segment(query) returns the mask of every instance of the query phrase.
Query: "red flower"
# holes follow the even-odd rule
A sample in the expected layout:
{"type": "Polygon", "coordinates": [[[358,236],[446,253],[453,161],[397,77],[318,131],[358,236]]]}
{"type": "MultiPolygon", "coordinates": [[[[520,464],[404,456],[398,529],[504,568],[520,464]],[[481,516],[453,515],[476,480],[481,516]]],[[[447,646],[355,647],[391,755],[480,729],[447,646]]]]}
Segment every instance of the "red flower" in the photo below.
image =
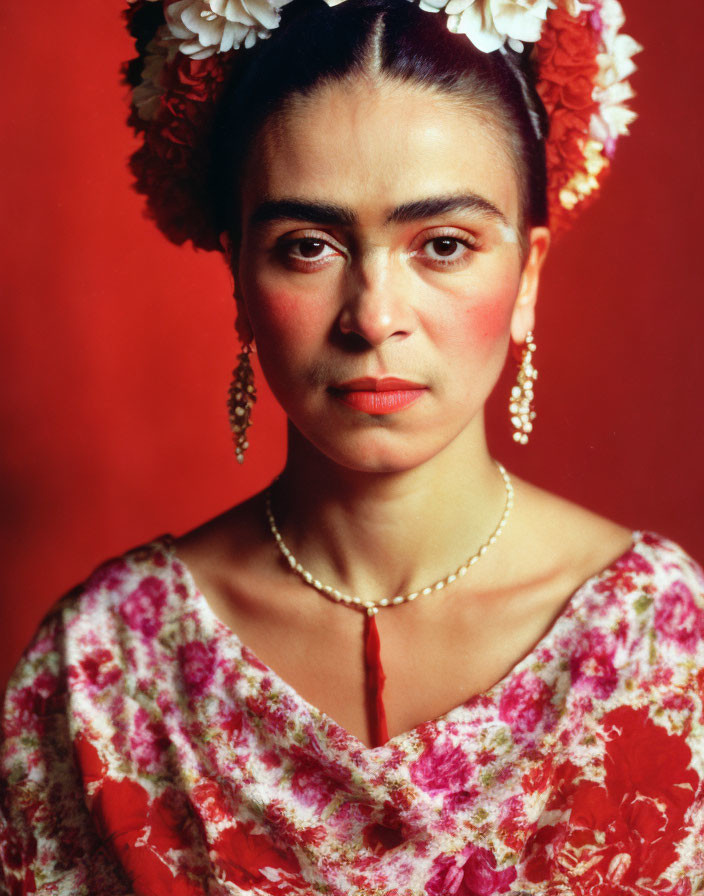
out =
{"type": "Polygon", "coordinates": [[[584,634],[580,640],[579,649],[573,653],[570,659],[570,671],[573,686],[587,689],[600,699],[605,700],[612,694],[618,683],[618,675],[614,663],[616,646],[612,638],[606,636],[600,629],[592,629],[584,634]]]}
{"type": "Polygon", "coordinates": [[[402,831],[396,828],[392,828],[381,824],[371,824],[364,827],[362,832],[363,840],[365,847],[372,852],[378,855],[382,854],[400,845],[404,840],[404,836],[402,831]]]}
{"type": "Polygon", "coordinates": [[[243,887],[255,885],[266,892],[275,893],[287,892],[276,886],[275,878],[280,876],[263,874],[264,869],[274,869],[285,872],[289,877],[289,881],[305,885],[300,876],[300,867],[292,855],[285,855],[276,850],[269,838],[253,832],[254,822],[249,822],[245,824],[227,828],[220,833],[214,845],[215,861],[226,875],[228,881],[243,887]]]}
{"type": "Polygon", "coordinates": [[[164,92],[160,99],[160,108],[153,120],[145,121],[133,110],[128,120],[136,132],[143,134],[144,144],[131,156],[130,167],[136,179],[135,188],[147,196],[148,212],[168,238],[179,245],[190,238],[198,249],[219,250],[220,244],[213,223],[208,216],[203,199],[206,189],[207,141],[217,100],[237,54],[219,54],[197,61],[179,52],[172,63],[165,65],[162,74],[164,92]]]}
{"type": "Polygon", "coordinates": [[[115,590],[120,586],[128,569],[127,563],[121,558],[115,558],[107,561],[100,565],[90,576],[86,581],[85,586],[86,591],[93,591],[104,587],[108,590],[115,590]]]}
{"type": "Polygon", "coordinates": [[[186,686],[190,694],[196,697],[202,695],[214,677],[216,654],[215,645],[211,642],[206,644],[199,641],[193,641],[178,647],[177,654],[178,660],[186,686]]]}
{"type": "Polygon", "coordinates": [[[489,850],[470,844],[460,853],[455,856],[440,856],[433,864],[434,873],[424,889],[431,896],[494,896],[508,891],[517,875],[514,866],[501,871],[497,871],[495,857],[489,850]]]}
{"type": "Polygon", "coordinates": [[[499,707],[499,717],[512,728],[514,737],[520,737],[529,734],[543,721],[550,725],[553,715],[550,701],[552,692],[547,683],[526,669],[515,677],[507,686],[501,697],[499,707]]]}
{"type": "Polygon", "coordinates": [[[584,149],[588,138],[590,118],[599,107],[592,96],[595,79],[598,72],[597,56],[599,48],[598,34],[587,23],[585,13],[575,19],[559,8],[549,12],[540,40],[534,47],[535,58],[540,75],[537,88],[550,118],[550,131],[546,144],[546,155],[548,166],[548,199],[551,228],[556,231],[565,229],[570,221],[571,213],[561,205],[560,192],[585,165],[584,149]]]}
{"type": "Polygon", "coordinates": [[[418,759],[411,764],[410,769],[411,778],[416,785],[428,793],[463,790],[471,772],[471,765],[466,754],[459,745],[453,745],[447,741],[436,740],[427,747],[418,759]]]}
{"type": "Polygon", "coordinates": [[[104,778],[91,805],[91,811],[101,836],[112,841],[118,851],[129,848],[129,844],[137,839],[147,824],[147,812],[149,801],[148,794],[140,784],[129,779],[116,780],[108,777],[104,778]]]}
{"type": "Polygon", "coordinates": [[[689,652],[693,652],[698,645],[704,640],[704,611],[697,606],[691,591],[684,582],[676,581],[662,594],[658,602],[655,614],[654,623],[658,636],[667,640],[673,641],[689,652]]]}
{"type": "Polygon", "coordinates": [[[192,850],[192,845],[185,832],[191,827],[195,820],[192,815],[184,794],[175,788],[168,788],[153,800],[149,812],[149,822],[150,826],[149,843],[159,855],[163,855],[170,849],[188,851],[192,850]]]}
{"type": "Polygon", "coordinates": [[[90,791],[92,785],[102,782],[107,772],[107,768],[93,743],[83,734],[80,732],[73,742],[73,746],[77,765],[81,772],[86,789],[90,791]]]}
{"type": "Polygon", "coordinates": [[[542,828],[532,839],[527,850],[526,875],[531,882],[545,882],[557,866],[568,873],[575,896],[589,896],[595,887],[614,884],[613,894],[625,893],[668,892],[662,889],[652,889],[677,856],[676,844],[685,830],[684,818],[699,784],[698,774],[690,767],[691,752],[683,736],[670,734],[649,718],[647,708],[620,707],[605,716],[602,723],[606,744],[604,759],[605,777],[603,784],[593,781],[574,782],[574,766],[569,762],[557,769],[557,776],[566,775],[567,783],[546,807],[550,810],[562,808],[570,820],[542,828]]]}
{"type": "Polygon", "coordinates": [[[122,672],[115,662],[115,658],[107,648],[100,648],[85,657],[79,662],[86,681],[93,690],[102,690],[118,681],[122,676],[122,672]]]}
{"type": "Polygon", "coordinates": [[[18,736],[32,731],[41,736],[51,722],[51,717],[63,711],[62,705],[65,699],[62,689],[61,678],[44,669],[31,684],[18,690],[8,698],[13,705],[8,713],[5,728],[5,737],[18,736]]]}
{"type": "Polygon", "coordinates": [[[151,801],[146,790],[136,781],[126,778],[116,780],[105,776],[106,769],[93,745],[81,735],[74,743],[85,781],[99,784],[96,794],[90,802],[90,810],[101,838],[111,848],[130,877],[135,896],[204,896],[202,889],[182,874],[175,876],[164,857],[170,850],[190,851],[193,847],[183,834],[192,818],[183,796],[175,790],[168,789],[151,801]]]}
{"type": "Polygon", "coordinates": [[[161,625],[161,612],[167,601],[167,589],[165,583],[156,576],[148,576],[143,579],[137,587],[133,590],[119,607],[119,613],[130,628],[141,633],[144,637],[152,637],[158,632],[161,625]]]}

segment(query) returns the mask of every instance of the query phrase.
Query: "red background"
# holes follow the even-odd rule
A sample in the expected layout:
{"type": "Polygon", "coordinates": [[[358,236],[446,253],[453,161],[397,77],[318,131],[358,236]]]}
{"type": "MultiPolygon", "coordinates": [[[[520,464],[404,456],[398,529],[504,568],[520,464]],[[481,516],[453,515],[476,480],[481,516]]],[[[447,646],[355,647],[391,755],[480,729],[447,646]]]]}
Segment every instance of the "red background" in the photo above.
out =
{"type": "MultiPolygon", "coordinates": [[[[263,486],[284,462],[284,418],[261,387],[247,462],[240,469],[234,459],[223,405],[236,352],[229,278],[220,257],[171,246],[142,215],[142,200],[130,190],[126,159],[134,144],[124,123],[127,96],[118,81],[119,62],[133,54],[119,17],[122,0],[35,0],[34,4],[6,3],[0,22],[2,85],[2,277],[4,298],[0,341],[2,453],[0,685],[49,604],[103,559],[165,531],[180,533],[263,486]]],[[[674,6],[642,0],[625,0],[629,32],[645,46],[634,83],[640,119],[622,144],[602,196],[552,254],[545,276],[537,325],[537,430],[526,449],[510,443],[505,401],[513,371],[508,369],[490,410],[493,451],[517,473],[634,528],[654,529],[676,540],[701,561],[704,557],[702,447],[704,432],[701,341],[704,324],[702,293],[702,77],[697,40],[704,31],[704,6],[697,0],[681,0],[674,6]]]]}

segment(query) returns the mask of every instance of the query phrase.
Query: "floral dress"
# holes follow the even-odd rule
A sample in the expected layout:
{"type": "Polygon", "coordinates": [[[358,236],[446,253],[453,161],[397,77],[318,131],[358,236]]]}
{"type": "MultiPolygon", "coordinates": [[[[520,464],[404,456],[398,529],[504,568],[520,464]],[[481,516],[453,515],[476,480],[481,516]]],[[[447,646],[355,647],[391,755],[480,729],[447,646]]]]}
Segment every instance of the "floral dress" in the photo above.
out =
{"type": "Polygon", "coordinates": [[[176,553],[169,535],[107,563],[51,609],[18,665],[5,693],[0,761],[0,893],[114,896],[203,896],[207,894],[373,896],[486,896],[496,894],[559,896],[689,896],[704,889],[704,573],[680,547],[658,535],[638,530],[624,555],[578,588],[542,640],[495,686],[436,718],[371,749],[309,703],[257,657],[215,616],[176,553]]]}

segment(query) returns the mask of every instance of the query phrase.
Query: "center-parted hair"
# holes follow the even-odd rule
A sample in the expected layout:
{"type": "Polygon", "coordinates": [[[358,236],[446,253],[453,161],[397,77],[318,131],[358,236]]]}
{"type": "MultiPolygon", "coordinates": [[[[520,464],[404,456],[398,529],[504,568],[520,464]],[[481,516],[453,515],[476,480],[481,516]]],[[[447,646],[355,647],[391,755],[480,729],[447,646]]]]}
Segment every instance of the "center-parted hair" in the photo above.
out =
{"type": "Polygon", "coordinates": [[[449,32],[444,13],[429,13],[408,0],[348,0],[330,8],[323,0],[295,0],[283,8],[280,28],[242,55],[242,65],[235,68],[218,105],[211,136],[208,184],[214,224],[218,232],[229,231],[236,245],[240,238],[240,212],[241,180],[249,151],[261,127],[272,116],[285,110],[293,98],[310,96],[321,86],[361,75],[378,80],[392,79],[425,87],[455,100],[462,106],[485,117],[503,140],[516,170],[520,194],[521,231],[547,222],[545,141],[548,117],[536,92],[528,52],[522,55],[508,49],[487,54],[477,50],[465,35],[449,32]]]}

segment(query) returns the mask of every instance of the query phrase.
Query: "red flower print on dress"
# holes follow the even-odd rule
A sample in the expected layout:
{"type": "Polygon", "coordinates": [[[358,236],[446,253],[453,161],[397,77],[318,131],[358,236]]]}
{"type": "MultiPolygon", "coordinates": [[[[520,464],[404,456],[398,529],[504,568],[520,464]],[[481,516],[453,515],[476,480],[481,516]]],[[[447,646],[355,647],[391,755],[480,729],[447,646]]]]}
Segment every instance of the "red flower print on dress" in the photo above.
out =
{"type": "Polygon", "coordinates": [[[594,586],[594,592],[610,595],[613,600],[620,594],[624,594],[635,589],[635,580],[637,576],[651,577],[655,571],[646,558],[631,549],[619,558],[609,567],[608,572],[597,581],[594,586]]]}
{"type": "Polygon", "coordinates": [[[100,786],[107,772],[107,767],[95,746],[84,734],[80,733],[74,740],[73,747],[77,766],[81,773],[86,790],[89,795],[95,792],[96,787],[100,786]]]}
{"type": "Polygon", "coordinates": [[[108,844],[131,879],[134,896],[205,896],[203,889],[183,873],[173,873],[166,856],[172,851],[192,852],[192,845],[183,835],[190,817],[186,807],[185,797],[173,788],[169,788],[153,800],[139,783],[127,778],[119,780],[106,777],[91,802],[90,809],[100,835],[108,844]]]}
{"type": "Polygon", "coordinates": [[[291,780],[291,788],[300,803],[305,806],[314,807],[317,813],[322,813],[338,791],[338,785],[321,772],[320,768],[311,762],[303,762],[295,767],[291,780]]]}
{"type": "Polygon", "coordinates": [[[430,743],[419,758],[410,765],[410,777],[416,785],[427,793],[431,793],[463,790],[472,773],[472,767],[468,760],[467,756],[461,747],[446,740],[439,740],[430,743]]]}
{"type": "Polygon", "coordinates": [[[93,590],[104,589],[110,591],[115,591],[120,587],[126,576],[128,571],[128,564],[121,558],[118,558],[109,560],[97,567],[85,583],[86,590],[95,591],[93,590]]]}
{"type": "Polygon", "coordinates": [[[163,758],[170,745],[170,740],[163,722],[157,719],[152,719],[144,708],[140,707],[135,714],[133,731],[130,740],[130,748],[132,756],[136,761],[139,768],[145,772],[154,772],[163,758]]]}
{"type": "Polygon", "coordinates": [[[580,690],[587,690],[601,700],[607,699],[613,692],[618,684],[619,678],[614,662],[616,646],[612,637],[598,629],[590,629],[580,640],[578,649],[570,656],[570,671],[573,686],[580,690]]]}
{"type": "Polygon", "coordinates": [[[485,848],[470,844],[456,856],[440,856],[433,864],[433,875],[426,885],[425,889],[428,896],[490,896],[507,892],[517,875],[514,866],[498,871],[495,856],[485,848]]]}
{"type": "Polygon", "coordinates": [[[213,859],[226,876],[227,881],[244,888],[255,886],[264,892],[272,894],[284,894],[295,892],[292,887],[299,886],[302,892],[306,892],[306,882],[300,875],[300,865],[291,853],[285,855],[276,849],[269,838],[253,831],[255,826],[253,821],[223,829],[214,844],[213,859]]]}
{"type": "Polygon", "coordinates": [[[378,823],[368,825],[363,829],[362,834],[363,843],[366,848],[377,855],[380,855],[400,845],[405,840],[404,833],[397,828],[394,828],[378,823]]]}
{"type": "MultiPolygon", "coordinates": [[[[122,671],[117,664],[111,651],[105,648],[99,648],[88,655],[80,661],[80,668],[83,674],[83,679],[91,693],[101,691],[120,680],[122,676],[122,671]]],[[[71,667],[70,673],[74,671],[71,667]]]]}
{"type": "Polygon", "coordinates": [[[45,670],[34,679],[31,684],[18,690],[13,697],[13,713],[7,720],[4,733],[6,737],[25,735],[32,731],[41,736],[44,732],[48,723],[48,719],[53,713],[61,711],[63,697],[61,693],[63,674],[60,678],[45,670]]]}
{"type": "Polygon", "coordinates": [[[271,669],[261,662],[251,650],[247,646],[243,645],[241,649],[242,655],[248,664],[261,671],[267,673],[271,674],[271,669]]]}
{"type": "Polygon", "coordinates": [[[205,643],[198,641],[192,641],[178,647],[177,656],[186,686],[192,696],[201,696],[213,679],[215,671],[216,651],[214,642],[205,643]]]}
{"type": "Polygon", "coordinates": [[[525,670],[510,680],[501,696],[499,707],[499,718],[512,728],[514,738],[529,734],[544,720],[548,726],[552,723],[554,715],[551,704],[551,690],[547,683],[528,670],[525,670]]]}
{"type": "Polygon", "coordinates": [[[139,631],[144,637],[152,637],[157,634],[161,626],[161,612],[167,601],[167,590],[165,582],[155,576],[147,576],[128,596],[119,607],[119,611],[126,624],[134,631],[139,631]]]}
{"type": "Polygon", "coordinates": [[[676,581],[667,590],[663,592],[656,606],[654,622],[658,636],[678,644],[685,650],[692,652],[704,637],[704,610],[696,605],[691,589],[684,583],[676,581]]]}
{"type": "MultiPolygon", "coordinates": [[[[617,896],[645,896],[652,893],[672,893],[672,886],[664,882],[653,890],[651,881],[658,881],[678,856],[676,842],[685,832],[685,817],[699,782],[698,774],[690,767],[691,751],[683,736],[670,734],[650,719],[647,708],[618,707],[603,718],[602,728],[606,743],[604,759],[605,778],[603,784],[593,781],[574,782],[575,767],[569,762],[564,764],[568,779],[572,779],[561,793],[569,819],[552,826],[544,826],[532,840],[528,850],[527,879],[535,883],[547,882],[557,869],[568,875],[575,896],[590,896],[606,887],[617,896]]],[[[558,809],[556,794],[546,808],[558,809]]]]}

